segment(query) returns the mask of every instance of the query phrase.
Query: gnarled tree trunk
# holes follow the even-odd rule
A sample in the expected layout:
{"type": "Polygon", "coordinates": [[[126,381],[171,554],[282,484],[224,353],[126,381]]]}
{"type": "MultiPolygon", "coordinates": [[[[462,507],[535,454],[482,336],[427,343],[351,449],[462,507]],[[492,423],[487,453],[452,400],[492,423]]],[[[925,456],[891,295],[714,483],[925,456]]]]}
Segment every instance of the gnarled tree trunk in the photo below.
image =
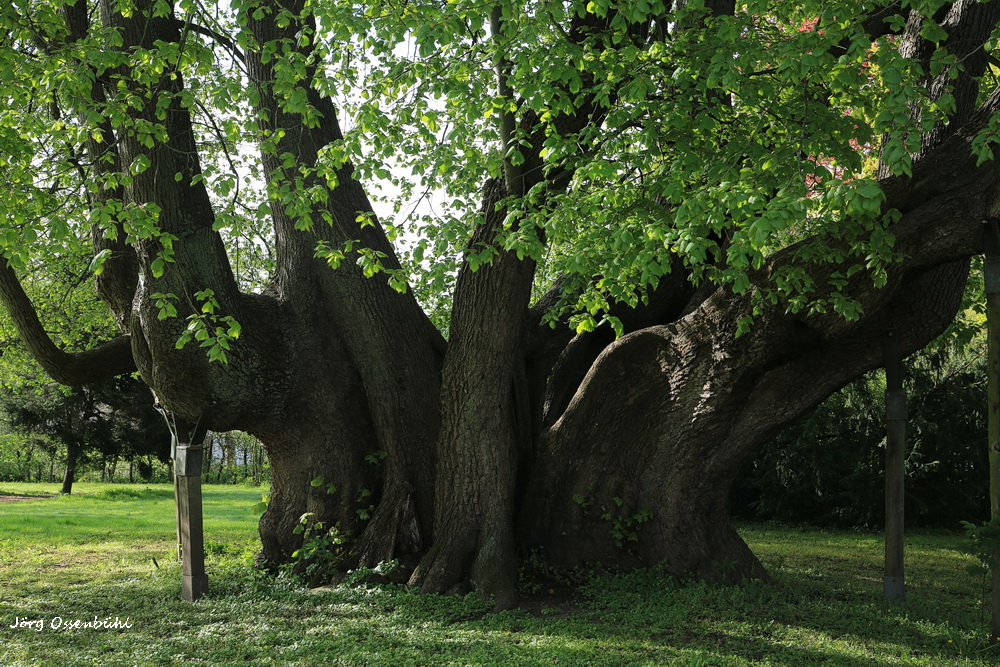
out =
{"type": "MultiPolygon", "coordinates": [[[[370,203],[348,164],[341,167],[325,201],[313,202],[310,225],[287,212],[276,194],[271,201],[278,270],[264,293],[244,293],[235,280],[204,183],[182,76],[173,70],[151,78],[119,66],[97,75],[90,98],[74,101],[81,116],[126,89],[135,95],[130,125],[104,128],[104,141],[87,144],[95,173],[149,161],[125,185],[99,190],[93,204],[121,200],[130,211],[157,206],[157,234],[128,236],[121,221],[95,230],[96,247],[111,252],[98,286],[125,335],[91,354],[67,355],[50,341],[8,263],[0,258],[0,294],[35,356],[60,382],[83,383],[113,372],[137,369],[163,406],[193,424],[204,417],[213,431],[242,429],[261,438],[272,466],[272,498],[260,524],[263,557],[270,562],[288,561],[300,538],[291,532],[305,512],[352,536],[345,556],[356,566],[412,555],[411,583],[429,591],[450,591],[469,582],[507,606],[515,594],[517,550],[538,549],[557,566],[592,562],[628,567],[665,563],[668,572],[717,578],[766,578],[765,570],[729,524],[726,495],[741,466],[764,441],[847,382],[881,363],[881,335],[892,328],[905,355],[928,343],[952,320],[964,287],[968,258],[981,250],[979,224],[998,213],[996,162],[976,165],[968,144],[1000,106],[997,92],[976,112],[976,82],[964,77],[956,121],[925,136],[911,176],[884,178],[885,207],[903,214],[891,228],[900,260],[888,267],[888,285],[876,290],[864,272],[853,275],[844,291],[864,308],[859,319],[788,313],[784,304],[753,303],[753,291],[767,289],[774,271],[795,261],[808,241],[776,254],[750,276],[751,292],[738,297],[727,287],[693,289],[679,262],[645,305],[619,312],[628,334],[617,340],[601,332],[577,335],[538,327],[539,307],[529,309],[534,263],[498,246],[492,264],[459,272],[450,341],[444,342],[411,294],[400,294],[347,259],[335,270],[315,254],[318,241],[338,248],[349,242],[382,253],[385,268],[399,268],[392,246],[374,219],[370,203]],[[194,293],[211,288],[217,316],[232,316],[242,325],[225,364],[210,363],[201,347],[176,345],[188,320],[206,314],[194,293]],[[137,129],[144,122],[166,130],[152,146],[137,129]],[[177,295],[178,317],[160,317],[165,294],[177,295]],[[759,308],[751,331],[737,338],[735,324],[759,308]],[[167,243],[173,260],[158,267],[167,243]]],[[[265,176],[272,187],[297,181],[302,188],[325,184],[316,171],[321,149],[342,137],[334,104],[318,92],[318,64],[308,36],[316,29],[303,0],[261,0],[243,4],[245,62],[257,114],[265,176]],[[305,65],[301,80],[316,122],[291,112],[276,88],[275,52],[295,53],[305,65]]],[[[102,24],[119,29],[124,54],[183,40],[184,22],[152,12],[154,2],[141,0],[128,18],[103,1],[102,24]]],[[[941,21],[961,44],[982,44],[999,18],[995,6],[961,2],[941,21]]],[[[552,192],[565,187],[571,174],[544,174],[543,136],[525,111],[523,190],[544,183],[552,192]]],[[[470,247],[497,246],[504,217],[495,209],[504,189],[491,180],[484,197],[484,223],[470,236],[470,247]]],[[[603,124],[605,111],[591,92],[558,121],[566,131],[603,124]]],[[[591,41],[614,21],[581,12],[564,36],[591,41]]],[[[86,0],[65,8],[71,43],[89,32],[86,0]]],[[[843,266],[804,264],[818,286],[843,266]]],[[[968,71],[986,66],[977,46],[965,56],[968,71]]],[[[707,3],[715,14],[735,12],[734,2],[707,3]]],[[[652,26],[636,24],[629,37],[642,38],[652,26]]],[[[919,23],[906,39],[919,40],[919,23]]]]}

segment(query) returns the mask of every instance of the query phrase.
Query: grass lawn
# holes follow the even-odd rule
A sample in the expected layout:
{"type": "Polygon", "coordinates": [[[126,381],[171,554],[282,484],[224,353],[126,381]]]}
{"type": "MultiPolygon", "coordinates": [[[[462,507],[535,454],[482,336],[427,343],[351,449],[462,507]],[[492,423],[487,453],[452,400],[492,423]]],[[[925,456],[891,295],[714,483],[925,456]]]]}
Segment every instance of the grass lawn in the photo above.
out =
{"type": "MultiPolygon", "coordinates": [[[[179,568],[173,555],[173,509],[171,486],[78,484],[74,496],[0,503],[0,665],[166,665],[170,664],[307,665],[816,665],[995,665],[1000,655],[984,643],[988,619],[983,607],[984,582],[965,571],[974,559],[959,552],[961,537],[921,533],[907,539],[907,602],[888,606],[881,599],[881,540],[869,534],[819,531],[794,527],[744,526],[743,534],[775,577],[774,584],[727,587],[669,580],[652,571],[590,578],[573,601],[532,584],[531,607],[490,615],[476,597],[422,596],[400,587],[340,587],[315,595],[290,580],[257,576],[247,564],[255,549],[255,518],[247,509],[260,498],[261,489],[223,486],[205,487],[205,520],[210,593],[195,605],[180,601],[179,568]],[[72,627],[96,619],[118,627],[72,627]]],[[[0,494],[30,495],[57,491],[58,485],[1,484],[0,494]]]]}

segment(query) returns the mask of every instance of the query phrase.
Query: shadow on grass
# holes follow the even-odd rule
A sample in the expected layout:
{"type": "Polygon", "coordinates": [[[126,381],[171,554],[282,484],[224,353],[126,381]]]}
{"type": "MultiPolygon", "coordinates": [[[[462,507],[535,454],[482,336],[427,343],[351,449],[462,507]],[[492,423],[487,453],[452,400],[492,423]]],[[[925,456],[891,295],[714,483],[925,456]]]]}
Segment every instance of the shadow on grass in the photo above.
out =
{"type": "Polygon", "coordinates": [[[0,629],[0,645],[6,640],[18,659],[5,664],[79,664],[79,658],[100,658],[102,664],[173,664],[186,661],[262,665],[297,664],[382,665],[390,666],[448,664],[493,665],[750,665],[760,663],[784,665],[987,664],[947,642],[948,632],[963,632],[946,618],[921,613],[897,614],[836,584],[781,577],[777,585],[734,588],[672,581],[652,571],[596,579],[585,585],[582,599],[547,600],[539,618],[524,608],[486,615],[489,605],[473,596],[422,595],[400,586],[343,586],[312,596],[285,579],[266,577],[215,553],[209,562],[210,594],[194,606],[179,600],[179,568],[174,563],[152,568],[144,564],[126,568],[116,577],[69,586],[35,586],[5,604],[0,595],[0,613],[34,619],[129,617],[134,626],[124,632],[65,635],[0,629]],[[51,655],[52,663],[21,662],[22,656],[51,655]]]}
{"type": "Polygon", "coordinates": [[[520,608],[494,615],[460,614],[478,602],[451,602],[437,596],[423,596],[391,588],[353,590],[342,586],[321,597],[315,618],[323,616],[322,607],[339,610],[339,620],[324,627],[305,642],[297,641],[293,656],[300,659],[335,654],[349,663],[386,665],[451,663],[457,659],[465,664],[682,665],[749,664],[760,662],[801,665],[834,664],[860,667],[872,664],[873,654],[822,640],[798,645],[796,639],[774,624],[765,607],[756,609],[757,616],[740,616],[740,610],[700,607],[696,600],[704,594],[692,595],[694,605],[686,601],[686,586],[675,586],[670,597],[653,602],[645,595],[632,599],[616,594],[612,605],[598,604],[598,610],[543,620],[520,608]],[[360,603],[361,609],[377,609],[381,618],[377,623],[356,608],[345,614],[346,609],[360,603]]]}
{"type": "Polygon", "coordinates": [[[970,607],[976,596],[975,582],[955,576],[965,561],[945,546],[914,549],[912,599],[899,607],[882,603],[878,540],[874,537],[773,532],[766,551],[775,561],[775,583],[728,587],[669,579],[656,569],[592,578],[576,595],[543,597],[532,608],[487,615],[489,605],[472,596],[425,596],[400,586],[341,586],[321,595],[311,595],[283,577],[265,577],[247,566],[254,550],[254,525],[241,494],[219,493],[219,512],[240,518],[240,527],[206,542],[209,595],[194,605],[180,601],[180,568],[170,556],[173,512],[161,507],[143,514],[141,504],[92,507],[96,500],[170,499],[171,489],[112,488],[93,495],[88,513],[115,517],[115,524],[94,523],[62,529],[54,523],[72,518],[59,500],[51,517],[25,512],[22,525],[7,517],[9,541],[23,550],[0,563],[5,585],[0,596],[0,661],[1,665],[167,665],[181,663],[271,665],[573,665],[869,665],[873,664],[990,665],[994,656],[978,652],[976,641],[981,627],[970,607]],[[65,619],[128,618],[133,626],[122,632],[40,632],[9,627],[15,618],[51,620],[58,616],[65,619]],[[113,528],[121,545],[98,550],[93,536],[101,526],[113,528]],[[62,537],[79,541],[53,555],[47,547],[62,537]],[[87,534],[92,542],[78,543],[87,534]]]}

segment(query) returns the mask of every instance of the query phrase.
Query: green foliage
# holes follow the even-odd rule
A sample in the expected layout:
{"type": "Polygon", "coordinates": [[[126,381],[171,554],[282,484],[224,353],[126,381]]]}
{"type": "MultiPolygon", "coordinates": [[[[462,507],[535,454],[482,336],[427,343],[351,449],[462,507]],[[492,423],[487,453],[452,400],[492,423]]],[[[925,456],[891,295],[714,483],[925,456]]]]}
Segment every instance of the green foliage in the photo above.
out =
{"type": "Polygon", "coordinates": [[[542,549],[533,549],[520,560],[518,575],[518,591],[524,595],[534,595],[547,593],[553,593],[559,590],[574,588],[589,581],[595,575],[595,571],[578,566],[570,570],[552,567],[546,559],[542,549]]]}
{"type": "MultiPolygon", "coordinates": [[[[817,525],[878,527],[884,522],[884,374],[876,370],[844,388],[763,448],[743,469],[732,493],[731,507],[735,516],[807,522],[817,525]]],[[[924,351],[914,355],[905,362],[905,385],[908,405],[905,514],[908,525],[957,528],[961,520],[985,518],[988,509],[986,494],[988,484],[986,418],[985,343],[981,338],[970,340],[967,335],[978,328],[965,323],[924,351]]]]}
{"type": "Polygon", "coordinates": [[[613,500],[616,509],[602,514],[601,519],[611,523],[611,534],[617,546],[622,549],[628,542],[635,542],[639,540],[638,530],[641,525],[652,518],[652,511],[648,508],[643,508],[631,514],[621,511],[624,504],[623,499],[614,496],[613,500]]]}
{"type": "Polygon", "coordinates": [[[51,443],[38,438],[18,433],[5,433],[0,435],[0,482],[23,481],[30,481],[33,476],[37,479],[41,477],[42,472],[51,469],[50,457],[55,456],[57,448],[51,443]]]}
{"type": "Polygon", "coordinates": [[[974,569],[977,574],[985,575],[1000,566],[997,557],[1000,552],[1000,518],[995,517],[980,524],[966,521],[960,522],[965,531],[965,535],[971,541],[966,551],[977,559],[980,565],[974,569]]]}
{"type": "MultiPolygon", "coordinates": [[[[39,388],[38,392],[0,387],[0,407],[7,427],[40,443],[48,443],[50,453],[54,445],[81,447],[79,464],[82,470],[89,461],[99,464],[118,459],[135,462],[141,477],[150,480],[153,471],[146,459],[151,456],[162,462],[168,461],[170,434],[160,414],[154,410],[151,396],[144,384],[128,375],[102,382],[75,388],[39,388]]],[[[14,471],[0,469],[0,476],[11,477],[14,471]]],[[[26,460],[29,451],[22,446],[16,452],[23,452],[26,460]]]]}
{"type": "Polygon", "coordinates": [[[319,476],[310,481],[310,485],[315,488],[318,487],[324,487],[324,491],[328,494],[332,494],[336,492],[336,485],[332,482],[327,482],[323,476],[319,476]]]}
{"type": "Polygon", "coordinates": [[[219,433],[210,431],[206,436],[203,478],[206,483],[219,483],[242,484],[248,486],[258,486],[270,479],[270,465],[261,442],[249,434],[237,431],[219,433]]]}
{"type": "Polygon", "coordinates": [[[371,496],[371,491],[367,489],[360,489],[356,501],[360,506],[355,511],[359,518],[363,520],[367,520],[370,519],[375,510],[375,506],[369,501],[367,505],[365,504],[371,496]]]}
{"type": "Polygon", "coordinates": [[[365,461],[373,465],[380,465],[384,459],[389,455],[385,450],[376,450],[365,455],[365,461]]]}
{"type": "Polygon", "coordinates": [[[293,534],[302,535],[302,546],[292,553],[291,569],[311,585],[317,585],[334,574],[342,563],[340,548],[347,540],[347,536],[340,532],[339,524],[326,528],[324,522],[316,520],[314,513],[305,513],[300,517],[298,525],[293,529],[293,534]]]}
{"type": "MultiPolygon", "coordinates": [[[[183,349],[192,339],[198,342],[199,346],[206,349],[210,361],[226,364],[228,360],[227,351],[231,350],[231,342],[239,338],[242,327],[232,316],[217,316],[220,306],[213,290],[205,289],[195,293],[194,298],[202,304],[196,313],[187,316],[188,324],[174,346],[178,349],[183,349]]],[[[166,295],[157,301],[160,320],[172,315],[177,316],[175,310],[166,295]]]]}
{"type": "MultiPolygon", "coordinates": [[[[919,82],[927,74],[960,73],[940,26],[927,18],[920,34],[936,47],[927,66],[901,55],[894,34],[871,40],[861,24],[870,6],[845,0],[797,3],[747,2],[733,16],[709,17],[703,3],[638,0],[504,5],[500,33],[490,35],[481,6],[469,1],[411,2],[400,8],[373,0],[331,0],[304,4],[299,15],[243,0],[207,9],[190,0],[151,3],[152,16],[173,14],[183,26],[180,40],[135,47],[95,14],[89,34],[68,40],[59,0],[34,0],[0,11],[0,77],[5,97],[0,129],[4,181],[0,209],[10,222],[0,234],[0,250],[22,271],[80,254],[91,273],[101,273],[108,254],[88,251],[89,231],[143,246],[143,270],[162,318],[185,317],[177,345],[195,340],[215,362],[226,363],[241,329],[227,307],[205,296],[214,286],[186,283],[175,246],[178,238],[162,229],[157,202],[131,202],[121,193],[147,175],[206,189],[236,277],[247,291],[262,290],[277,267],[271,217],[285,215],[303,232],[331,222],[331,193],[351,173],[369,188],[381,215],[351,211],[360,227],[382,226],[401,262],[352,238],[316,239],[315,252],[335,269],[351,264],[400,291],[413,290],[442,330],[448,330],[448,297],[472,228],[482,220],[481,193],[485,178],[500,176],[504,162],[529,167],[538,182],[521,198],[504,202],[508,215],[498,246],[539,261],[539,291],[560,275],[570,275],[563,301],[552,316],[582,331],[616,321],[604,317],[609,303],[638,303],[681,259],[697,280],[709,280],[798,311],[834,311],[857,318],[857,306],[843,295],[841,277],[817,286],[795,271],[751,288],[746,275],[770,253],[812,234],[817,241],[798,250],[801,262],[844,262],[844,273],[863,271],[881,285],[894,245],[882,193],[873,178],[876,137],[884,138],[881,159],[893,173],[908,174],[920,134],[954,110],[948,90],[931,102],[919,82]],[[167,120],[172,104],[193,114],[201,172],[158,173],[151,157],[168,141],[167,120]],[[324,123],[313,93],[331,96],[339,108],[345,137],[321,148],[315,164],[302,164],[278,147],[291,133],[324,123]],[[277,127],[253,109],[263,91],[248,86],[235,50],[260,53],[280,110],[301,127],[277,127]],[[138,146],[126,165],[85,156],[84,145],[107,146],[109,130],[138,146]],[[296,28],[260,45],[247,27],[252,20],[274,20],[276,28],[296,28]],[[512,145],[505,154],[495,120],[509,113],[517,121],[512,145]],[[506,62],[510,95],[498,95],[494,63],[506,62]],[[281,167],[264,175],[259,153],[275,158],[281,167]],[[109,82],[106,100],[95,97],[94,82],[109,82]],[[184,82],[174,90],[161,85],[165,79],[184,82]],[[584,35],[572,26],[586,18],[584,35]]],[[[991,157],[996,123],[972,142],[981,159],[991,157]]],[[[472,269],[492,260],[499,248],[482,247],[467,256],[472,269]]],[[[140,11],[125,4],[110,11],[140,11]]]]}
{"type": "Polygon", "coordinates": [[[261,497],[259,501],[250,507],[250,513],[257,515],[261,515],[268,509],[270,501],[270,494],[261,494],[261,497]]]}

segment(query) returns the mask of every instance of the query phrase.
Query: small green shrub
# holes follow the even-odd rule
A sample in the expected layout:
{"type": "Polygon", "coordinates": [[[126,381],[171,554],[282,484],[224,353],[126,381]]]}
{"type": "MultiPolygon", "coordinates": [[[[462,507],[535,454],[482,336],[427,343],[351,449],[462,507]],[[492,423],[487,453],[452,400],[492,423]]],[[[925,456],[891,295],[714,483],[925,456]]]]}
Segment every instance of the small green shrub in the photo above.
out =
{"type": "Polygon", "coordinates": [[[293,531],[294,534],[301,534],[303,538],[302,546],[292,553],[292,571],[310,585],[317,585],[330,578],[342,564],[341,547],[347,540],[347,536],[340,532],[339,524],[326,528],[324,522],[315,519],[315,514],[310,512],[302,515],[293,531]]]}

